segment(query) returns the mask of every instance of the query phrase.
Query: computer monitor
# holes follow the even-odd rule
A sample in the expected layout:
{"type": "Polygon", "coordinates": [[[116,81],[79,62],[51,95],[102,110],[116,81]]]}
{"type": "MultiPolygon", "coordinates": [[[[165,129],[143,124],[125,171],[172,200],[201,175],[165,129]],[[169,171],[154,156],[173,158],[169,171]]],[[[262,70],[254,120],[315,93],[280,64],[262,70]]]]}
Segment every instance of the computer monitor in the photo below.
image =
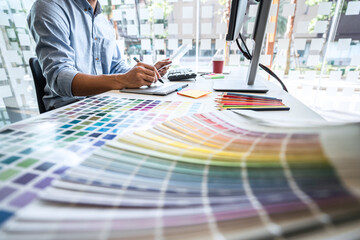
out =
{"type": "MultiPolygon", "coordinates": [[[[260,83],[255,81],[262,47],[263,41],[265,36],[265,32],[269,14],[272,1],[268,0],[259,0],[257,14],[255,23],[252,38],[254,42],[254,48],[252,54],[252,58],[248,69],[247,76],[236,76],[240,79],[236,80],[232,79],[220,81],[215,82],[213,86],[213,90],[226,91],[232,91],[249,92],[264,93],[268,91],[268,88],[264,85],[260,83]]],[[[244,20],[246,15],[246,11],[248,3],[248,0],[232,0],[229,23],[228,31],[226,37],[226,41],[234,41],[238,38],[242,28],[244,24],[244,20]]]]}

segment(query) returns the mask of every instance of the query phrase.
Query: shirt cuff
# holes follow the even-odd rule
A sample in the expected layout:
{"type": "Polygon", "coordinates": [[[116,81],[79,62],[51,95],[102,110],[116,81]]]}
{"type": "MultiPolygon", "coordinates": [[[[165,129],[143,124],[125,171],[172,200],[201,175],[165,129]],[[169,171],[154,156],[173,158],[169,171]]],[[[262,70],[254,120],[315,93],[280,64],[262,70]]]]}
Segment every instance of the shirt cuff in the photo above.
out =
{"type": "Polygon", "coordinates": [[[61,85],[62,89],[65,91],[63,97],[64,95],[67,96],[74,97],[72,93],[72,82],[76,74],[80,73],[79,72],[75,70],[64,70],[66,71],[61,71],[58,75],[58,81],[61,85]]]}

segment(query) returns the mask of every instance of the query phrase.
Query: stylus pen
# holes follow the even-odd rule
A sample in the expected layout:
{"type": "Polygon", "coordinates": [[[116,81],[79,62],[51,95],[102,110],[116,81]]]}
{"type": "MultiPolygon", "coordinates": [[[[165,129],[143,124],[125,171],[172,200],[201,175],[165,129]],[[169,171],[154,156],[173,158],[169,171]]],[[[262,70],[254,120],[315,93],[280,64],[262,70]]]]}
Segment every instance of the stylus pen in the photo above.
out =
{"type": "MultiPolygon", "coordinates": [[[[140,60],[135,57],[133,59],[138,63],[140,63],[140,60]]],[[[162,79],[158,79],[158,81],[160,81],[163,85],[164,83],[162,79]]]]}

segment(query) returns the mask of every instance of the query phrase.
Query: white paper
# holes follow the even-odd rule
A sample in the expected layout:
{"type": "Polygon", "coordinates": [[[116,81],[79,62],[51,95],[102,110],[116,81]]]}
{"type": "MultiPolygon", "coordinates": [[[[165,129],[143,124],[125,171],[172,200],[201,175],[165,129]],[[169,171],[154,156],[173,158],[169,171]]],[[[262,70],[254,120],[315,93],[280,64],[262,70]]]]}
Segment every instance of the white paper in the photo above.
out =
{"type": "Polygon", "coordinates": [[[329,80],[333,81],[337,81],[341,80],[342,72],[343,71],[331,71],[329,76],[329,80]]]}
{"type": "MultiPolygon", "coordinates": [[[[4,81],[8,79],[7,78],[6,72],[4,68],[0,68],[0,81],[4,81]]],[[[2,94],[1,96],[3,96],[2,94]]]]}
{"type": "Polygon", "coordinates": [[[358,1],[352,1],[348,2],[348,4],[347,9],[345,15],[359,15],[360,9],[360,2],[358,1]]]}
{"type": "Polygon", "coordinates": [[[352,66],[359,66],[360,64],[360,55],[355,55],[351,57],[351,61],[350,64],[352,66]]]}
{"type": "Polygon", "coordinates": [[[219,23],[217,23],[216,26],[216,34],[226,34],[227,32],[227,24],[223,22],[219,23]]]}
{"type": "Polygon", "coordinates": [[[151,40],[149,39],[141,39],[141,46],[142,50],[151,50],[151,40]]]}
{"type": "Polygon", "coordinates": [[[173,35],[178,35],[179,33],[178,28],[178,24],[176,23],[170,23],[172,24],[168,24],[168,34],[173,35]]]}
{"type": "Polygon", "coordinates": [[[113,10],[112,11],[113,15],[113,19],[114,21],[118,21],[122,20],[122,10],[120,9],[115,9],[113,10]]]}
{"type": "Polygon", "coordinates": [[[296,50],[305,50],[306,43],[306,39],[295,39],[294,42],[294,46],[296,50]]]}
{"type": "Polygon", "coordinates": [[[182,26],[182,33],[185,35],[192,35],[193,33],[193,24],[191,23],[183,23],[182,26]]]}
{"type": "Polygon", "coordinates": [[[135,1],[133,0],[125,0],[124,3],[126,4],[130,4],[134,5],[135,3],[135,1]]]}
{"type": "Polygon", "coordinates": [[[277,65],[281,66],[285,66],[286,65],[287,57],[284,55],[277,55],[275,59],[277,65]]]}
{"type": "Polygon", "coordinates": [[[235,41],[233,41],[232,43],[231,41],[230,49],[233,50],[238,50],[238,47],[235,41]]]}
{"type": "Polygon", "coordinates": [[[4,13],[5,12],[0,12],[0,26],[10,26],[8,14],[4,13]]]}
{"type": "Polygon", "coordinates": [[[13,14],[13,19],[16,27],[23,28],[27,28],[26,16],[23,14],[13,14]]]}
{"type": "Polygon", "coordinates": [[[331,10],[332,2],[321,2],[320,4],[319,2],[318,9],[318,15],[329,15],[331,10]]]}
{"type": "Polygon", "coordinates": [[[216,39],[215,44],[215,50],[225,49],[226,41],[223,39],[216,39]]]}
{"type": "Polygon", "coordinates": [[[211,34],[212,32],[212,24],[210,23],[201,23],[201,34],[207,35],[205,34],[211,34]]]}
{"type": "Polygon", "coordinates": [[[314,28],[314,33],[325,33],[327,31],[328,21],[317,21],[314,28]]]}
{"type": "Polygon", "coordinates": [[[275,22],[268,22],[266,29],[266,33],[271,33],[269,34],[274,33],[275,33],[275,22]]]}
{"type": "Polygon", "coordinates": [[[348,51],[350,49],[350,45],[352,40],[351,38],[343,38],[338,40],[337,49],[341,51],[348,51]]]}
{"type": "Polygon", "coordinates": [[[146,8],[140,8],[139,16],[141,20],[147,20],[149,17],[149,10],[146,8]]]}
{"type": "Polygon", "coordinates": [[[128,21],[131,20],[135,20],[136,18],[136,14],[134,9],[127,9],[126,12],[126,18],[128,21]]]}
{"type": "Polygon", "coordinates": [[[201,9],[201,18],[213,18],[213,6],[203,6],[201,9]]]}
{"type": "Polygon", "coordinates": [[[152,40],[154,41],[154,49],[159,50],[163,50],[165,48],[164,43],[164,39],[156,39],[152,40]]]}
{"type": "Polygon", "coordinates": [[[307,61],[306,65],[309,66],[314,66],[318,65],[320,60],[320,56],[318,55],[309,55],[307,61]]]}
{"type": "Polygon", "coordinates": [[[137,34],[137,29],[136,25],[132,24],[133,25],[127,25],[127,34],[130,36],[136,36],[137,34]]]}
{"type": "Polygon", "coordinates": [[[156,24],[152,25],[154,26],[154,34],[157,35],[164,35],[164,24],[156,24]]]}
{"type": "Polygon", "coordinates": [[[201,39],[200,42],[200,50],[211,50],[211,39],[201,39]]]}
{"type": "Polygon", "coordinates": [[[34,52],[30,51],[23,51],[23,55],[26,63],[28,63],[30,58],[33,57],[37,56],[36,55],[34,52]]]}
{"type": "Polygon", "coordinates": [[[9,3],[11,9],[22,10],[21,1],[18,1],[12,0],[7,2],[9,3]]]}
{"type": "Polygon", "coordinates": [[[193,39],[183,39],[182,42],[182,44],[188,44],[192,47],[190,48],[193,48],[193,39]]]}
{"type": "Polygon", "coordinates": [[[269,66],[271,62],[271,55],[261,55],[260,58],[260,63],[262,63],[264,65],[269,66]]]}
{"type": "Polygon", "coordinates": [[[299,21],[296,28],[296,33],[308,33],[309,21],[299,21]]]}
{"type": "Polygon", "coordinates": [[[193,17],[193,7],[183,7],[182,9],[183,13],[182,15],[184,19],[192,19],[193,17]]]}
{"type": "Polygon", "coordinates": [[[311,42],[310,47],[310,51],[321,51],[322,48],[324,43],[324,39],[320,38],[316,39],[312,39],[311,42]]]}
{"type": "Polygon", "coordinates": [[[309,71],[305,71],[304,77],[304,81],[306,81],[315,82],[316,78],[316,71],[311,70],[309,71]]]}
{"type": "Polygon", "coordinates": [[[21,46],[30,46],[31,44],[30,40],[29,35],[25,34],[18,34],[19,41],[21,46]]]}
{"type": "Polygon", "coordinates": [[[102,6],[107,6],[108,4],[108,0],[99,0],[99,2],[101,5],[102,6]]]}
{"type": "Polygon", "coordinates": [[[150,25],[148,24],[141,24],[140,27],[140,31],[142,36],[146,36],[150,35],[150,25]]]}
{"type": "Polygon", "coordinates": [[[178,39],[168,39],[168,49],[172,50],[176,50],[178,47],[178,39]]]}
{"type": "Polygon", "coordinates": [[[254,24],[256,23],[252,22],[248,22],[247,30],[247,34],[252,34],[254,29],[254,24]]]}
{"type": "Polygon", "coordinates": [[[347,73],[346,80],[347,81],[358,81],[359,77],[359,72],[357,71],[350,71],[347,73]]]}
{"type": "Polygon", "coordinates": [[[112,0],[112,5],[121,5],[122,4],[122,0],[112,0]]]}
{"type": "Polygon", "coordinates": [[[249,6],[249,11],[248,13],[249,17],[256,17],[258,6],[257,4],[253,4],[249,6]]]}
{"type": "Polygon", "coordinates": [[[8,38],[13,39],[17,38],[16,37],[16,34],[13,28],[8,28],[6,29],[8,37],[8,38]]]}
{"type": "Polygon", "coordinates": [[[153,60],[152,55],[143,55],[143,62],[149,64],[153,64],[153,60]]]}
{"type": "Polygon", "coordinates": [[[285,4],[283,6],[282,16],[287,17],[294,16],[295,10],[295,4],[289,3],[285,4]]]}
{"type": "Polygon", "coordinates": [[[161,8],[155,8],[153,9],[154,19],[163,19],[164,17],[164,10],[161,8]]]}
{"type": "Polygon", "coordinates": [[[166,59],[166,56],[164,55],[156,55],[156,61],[160,61],[166,59]]]}
{"type": "Polygon", "coordinates": [[[6,52],[5,51],[5,55],[8,61],[12,63],[15,63],[22,64],[22,60],[20,56],[19,56],[17,51],[15,50],[10,50],[6,52]]]}
{"type": "Polygon", "coordinates": [[[277,14],[278,8],[278,4],[272,4],[270,10],[269,16],[276,16],[277,14]]]}
{"type": "Polygon", "coordinates": [[[278,49],[281,50],[287,50],[289,45],[289,39],[279,39],[278,44],[278,49]]]}

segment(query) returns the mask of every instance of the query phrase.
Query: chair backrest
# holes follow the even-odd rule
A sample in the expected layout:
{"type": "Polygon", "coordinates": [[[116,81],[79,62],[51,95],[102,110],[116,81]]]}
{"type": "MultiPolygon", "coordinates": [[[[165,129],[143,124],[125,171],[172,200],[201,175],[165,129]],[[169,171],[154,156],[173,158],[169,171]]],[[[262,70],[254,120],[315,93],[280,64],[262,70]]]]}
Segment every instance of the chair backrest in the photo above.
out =
{"type": "Polygon", "coordinates": [[[42,73],[41,66],[40,68],[39,62],[37,58],[34,57],[29,59],[29,63],[32,74],[34,79],[34,83],[36,92],[37,100],[39,111],[41,113],[43,113],[47,111],[45,107],[44,103],[42,99],[45,94],[44,89],[46,85],[46,80],[42,73]]]}

